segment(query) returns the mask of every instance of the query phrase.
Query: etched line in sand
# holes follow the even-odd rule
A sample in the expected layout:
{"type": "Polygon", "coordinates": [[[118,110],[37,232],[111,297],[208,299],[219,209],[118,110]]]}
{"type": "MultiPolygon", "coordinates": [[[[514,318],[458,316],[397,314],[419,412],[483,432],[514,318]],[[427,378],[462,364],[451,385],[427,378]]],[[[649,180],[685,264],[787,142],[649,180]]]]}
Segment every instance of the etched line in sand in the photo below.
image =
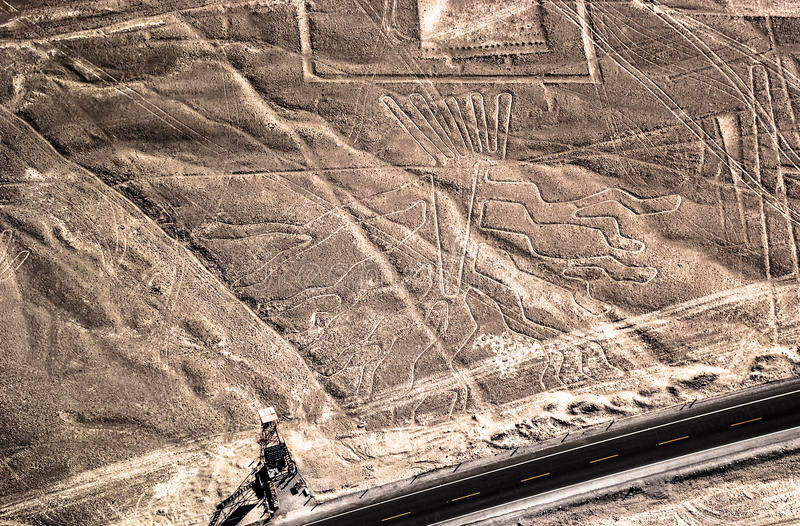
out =
{"type": "Polygon", "coordinates": [[[398,122],[403,129],[437,165],[446,165],[450,160],[467,158],[502,160],[506,158],[508,137],[512,115],[513,95],[508,92],[502,92],[495,95],[489,109],[483,94],[479,92],[471,92],[465,97],[448,96],[438,101],[433,101],[419,93],[413,93],[407,98],[414,111],[405,111],[398,100],[390,95],[381,96],[380,100],[398,122]]]}
{"type": "Polygon", "coordinates": [[[464,264],[468,249],[477,185],[488,177],[488,167],[485,161],[492,159],[501,161],[505,158],[514,97],[509,93],[499,93],[494,96],[493,111],[486,108],[486,99],[481,93],[473,92],[464,98],[448,97],[437,102],[431,101],[420,93],[412,93],[408,99],[413,111],[405,111],[394,97],[385,94],[380,100],[408,135],[432,160],[437,166],[447,167],[447,173],[430,173],[431,198],[437,245],[441,293],[449,298],[461,293],[464,264]]]}
{"type": "Polygon", "coordinates": [[[9,230],[5,230],[0,233],[0,282],[10,279],[27,259],[30,253],[28,250],[23,250],[16,253],[12,252],[13,231],[9,230]]]}
{"type": "MultiPolygon", "coordinates": [[[[575,347],[575,342],[595,341],[599,342],[614,341],[624,341],[643,331],[669,330],[669,327],[691,317],[698,316],[705,312],[723,312],[743,302],[757,302],[767,298],[772,284],[762,281],[713,294],[619,321],[598,324],[586,329],[581,329],[558,335],[543,344],[546,353],[555,351],[568,352],[575,347]]],[[[396,402],[453,388],[455,384],[453,377],[442,375],[433,375],[420,382],[411,390],[391,390],[383,392],[369,402],[354,409],[356,414],[367,415],[382,411],[396,402]]],[[[472,365],[466,373],[475,381],[497,374],[497,361],[493,358],[488,358],[472,365]]],[[[519,353],[514,356],[509,356],[505,361],[509,367],[516,363],[521,367],[531,360],[541,361],[541,353],[519,353]]],[[[775,285],[783,292],[794,291],[797,283],[793,277],[787,277],[775,281],[775,285]]],[[[524,396],[516,402],[524,401],[530,396],[524,396]]]]}
{"type": "Polygon", "coordinates": [[[771,82],[767,71],[763,66],[757,65],[750,68],[750,78],[752,99],[750,121],[754,142],[755,178],[763,188],[774,196],[780,209],[765,208],[764,195],[759,196],[759,209],[761,220],[764,263],[767,277],[776,277],[797,272],[797,252],[788,211],[789,210],[781,164],[781,159],[778,132],[775,121],[771,93],[771,82]]]}
{"type": "MultiPolygon", "coordinates": [[[[659,102],[665,106],[671,114],[697,138],[707,145],[713,154],[721,157],[726,155],[725,150],[707,134],[691,115],[660,85],[650,76],[628,60],[601,34],[590,27],[596,45],[624,71],[629,75],[659,102]]],[[[649,10],[677,33],[701,54],[710,61],[742,99],[755,103],[744,82],[739,76],[700,36],[706,29],[703,24],[669,7],[660,5],[656,8],[648,4],[642,4],[642,7],[649,10]],[[693,27],[699,31],[692,31],[693,27]]],[[[751,173],[744,169],[738,160],[730,159],[731,163],[738,164],[743,175],[742,182],[751,190],[764,196],[770,207],[780,210],[791,215],[792,223],[800,223],[800,213],[782,208],[771,193],[764,189],[751,173]]],[[[553,0],[553,6],[574,24],[580,24],[577,12],[561,0],[553,0]]]]}
{"type": "MultiPolygon", "coordinates": [[[[769,109],[768,118],[771,118],[771,106],[768,94],[769,79],[763,67],[751,66],[750,72],[751,118],[749,124],[752,133],[754,168],[754,178],[759,187],[765,188],[765,183],[777,189],[780,160],[776,146],[776,140],[771,125],[761,126],[757,105],[763,100],[769,109]]],[[[758,206],[763,263],[766,278],[771,284],[773,276],[773,267],[770,255],[770,227],[763,194],[758,194],[758,206]]],[[[768,323],[771,330],[772,341],[777,341],[778,336],[776,299],[773,291],[770,295],[770,309],[768,323]]]]}
{"type": "MultiPolygon", "coordinates": [[[[569,36],[569,45],[560,42],[559,49],[551,49],[542,33],[548,33],[546,25],[539,29],[540,35],[528,35],[524,40],[509,42],[494,42],[476,45],[438,46],[411,36],[399,28],[397,0],[384,0],[382,10],[377,9],[372,2],[356,0],[356,4],[360,9],[352,16],[367,17],[361,21],[373,24],[388,43],[392,44],[401,64],[399,68],[379,74],[364,67],[355,72],[344,72],[327,64],[334,71],[326,73],[322,67],[315,68],[315,45],[326,39],[315,38],[315,32],[320,30],[313,24],[314,12],[313,4],[302,0],[295,0],[301,53],[301,66],[304,81],[326,83],[418,83],[423,80],[444,84],[482,84],[500,82],[511,84],[574,83],[583,84],[598,84],[603,82],[595,48],[595,40],[590,21],[591,15],[585,0],[572,0],[569,5],[574,6],[576,31],[569,36]],[[532,72],[511,68],[494,68],[492,74],[461,74],[451,70],[431,73],[424,61],[449,59],[453,57],[488,56],[497,57],[521,54],[559,52],[570,52],[570,61],[585,62],[585,71],[567,72],[562,73],[546,68],[532,72]]],[[[511,7],[499,12],[502,16],[486,16],[477,24],[495,23],[514,14],[519,8],[511,7]]],[[[551,10],[551,2],[533,2],[533,11],[527,15],[533,18],[544,9],[551,10]]],[[[416,31],[422,30],[424,21],[417,21],[416,31]]],[[[453,28],[454,33],[462,32],[465,26],[461,24],[459,28],[453,28]]],[[[542,17],[553,18],[554,12],[546,16],[542,12],[542,17]]],[[[470,27],[477,20],[470,20],[470,27]]]]}

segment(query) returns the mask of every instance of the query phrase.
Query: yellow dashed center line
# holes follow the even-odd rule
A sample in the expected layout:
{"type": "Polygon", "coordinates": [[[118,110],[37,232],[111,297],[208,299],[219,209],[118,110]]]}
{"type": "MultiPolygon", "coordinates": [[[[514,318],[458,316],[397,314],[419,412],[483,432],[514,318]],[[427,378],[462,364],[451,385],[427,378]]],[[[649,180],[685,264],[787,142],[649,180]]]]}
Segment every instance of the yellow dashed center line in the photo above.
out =
{"type": "Polygon", "coordinates": [[[528,481],[544,477],[550,475],[550,473],[545,473],[526,478],[521,480],[523,483],[528,481]]]}
{"type": "Polygon", "coordinates": [[[590,461],[590,463],[594,463],[599,462],[606,460],[608,460],[619,456],[619,454],[616,454],[597,459],[590,461]]]}
{"type": "Polygon", "coordinates": [[[679,441],[690,438],[689,437],[688,435],[684,436],[665,441],[661,442],[660,441],[657,445],[659,446],[679,441]]]}
{"type": "MultiPolygon", "coordinates": [[[[734,427],[762,420],[762,417],[755,418],[731,424],[730,427],[734,427]]],[[[688,435],[661,442],[657,444],[659,446],[683,440],[688,439],[688,435]]],[[[522,483],[551,475],[549,472],[526,478],[521,480],[522,483]]],[[[479,495],[481,492],[475,492],[457,498],[451,499],[450,502],[454,502],[458,501],[479,495]]],[[[384,522],[410,515],[411,511],[385,518],[380,522],[384,522]]],[[[591,463],[595,463],[615,458],[619,456],[619,453],[589,461],[591,463]]]]}
{"type": "Polygon", "coordinates": [[[471,497],[475,496],[480,494],[480,492],[476,492],[456,498],[452,499],[450,502],[454,502],[471,497]]]}
{"type": "Polygon", "coordinates": [[[406,516],[411,514],[410,510],[409,512],[407,512],[389,517],[382,519],[381,522],[385,522],[388,521],[402,517],[406,516]]]}
{"type": "Polygon", "coordinates": [[[757,421],[762,420],[762,417],[759,417],[751,419],[735,423],[730,425],[730,427],[733,427],[753,422],[757,421]]]}

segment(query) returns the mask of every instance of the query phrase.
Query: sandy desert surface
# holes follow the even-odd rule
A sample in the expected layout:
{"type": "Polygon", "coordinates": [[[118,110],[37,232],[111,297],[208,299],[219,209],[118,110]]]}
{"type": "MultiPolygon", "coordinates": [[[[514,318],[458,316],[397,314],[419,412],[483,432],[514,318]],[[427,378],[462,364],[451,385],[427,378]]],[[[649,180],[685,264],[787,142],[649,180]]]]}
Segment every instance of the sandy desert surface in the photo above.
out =
{"type": "Polygon", "coordinates": [[[800,513],[800,505],[796,497],[800,490],[799,453],[800,442],[796,440],[786,445],[755,454],[751,459],[721,464],[711,469],[700,471],[689,476],[667,478],[653,483],[637,484],[621,493],[601,498],[592,498],[580,504],[564,506],[538,514],[528,513],[518,517],[508,516],[497,520],[497,524],[514,524],[518,526],[552,526],[565,524],[607,526],[615,525],[636,526],[653,526],[667,524],[679,526],[726,525],[772,526],[797,524],[800,513]]]}
{"type": "MultiPolygon", "coordinates": [[[[800,373],[798,251],[800,240],[800,2],[793,0],[519,0],[499,3],[486,0],[0,0],[0,520],[13,524],[205,524],[216,502],[234,490],[256,453],[257,408],[273,404],[281,418],[280,429],[312,491],[322,499],[616,419],[800,373]]],[[[800,512],[780,499],[797,489],[796,456],[786,456],[777,467],[748,466],[713,486],[687,481],[658,495],[640,495],[631,506],[603,505],[602,520],[644,524],[728,524],[739,498],[775,502],[783,520],[800,512]]]]}

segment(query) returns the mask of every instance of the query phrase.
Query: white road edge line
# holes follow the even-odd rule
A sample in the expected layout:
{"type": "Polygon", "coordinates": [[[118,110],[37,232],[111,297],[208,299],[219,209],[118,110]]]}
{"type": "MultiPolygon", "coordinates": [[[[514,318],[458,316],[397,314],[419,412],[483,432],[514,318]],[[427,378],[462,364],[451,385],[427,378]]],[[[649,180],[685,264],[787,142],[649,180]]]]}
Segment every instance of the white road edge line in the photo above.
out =
{"type": "Polygon", "coordinates": [[[376,506],[436,489],[453,484],[534,462],[575,451],[588,447],[631,436],[655,429],[666,427],[710,415],[723,412],[789,395],[800,393],[800,388],[793,391],[720,409],[655,426],[583,445],[566,450],[553,453],[473,475],[465,478],[459,479],[388,499],[330,516],[318,519],[312,522],[306,523],[308,526],[353,513],[376,506]]]}
{"type": "Polygon", "coordinates": [[[555,489],[489,507],[473,512],[434,523],[427,524],[430,526],[445,525],[449,522],[481,513],[501,507],[506,506],[552,493],[565,490],[583,484],[615,477],[623,474],[669,462],[671,462],[694,455],[732,446],[749,440],[753,440],[791,431],[800,430],[800,426],[786,429],[730,443],[672,458],[647,464],[619,472],[603,476],[555,489]]]}

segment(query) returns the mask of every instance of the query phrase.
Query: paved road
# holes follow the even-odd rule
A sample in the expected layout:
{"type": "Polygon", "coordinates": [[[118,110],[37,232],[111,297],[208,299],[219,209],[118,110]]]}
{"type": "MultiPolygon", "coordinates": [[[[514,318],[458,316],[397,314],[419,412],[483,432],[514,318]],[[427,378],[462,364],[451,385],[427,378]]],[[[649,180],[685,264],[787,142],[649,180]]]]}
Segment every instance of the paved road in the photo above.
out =
{"type": "Polygon", "coordinates": [[[770,390],[745,391],[733,397],[699,403],[695,407],[662,415],[637,426],[630,426],[538,452],[527,457],[511,458],[480,473],[468,473],[462,478],[424,489],[398,495],[307,523],[316,526],[397,526],[415,524],[431,524],[541,493],[656,462],[800,425],[800,379],[776,384],[770,390]]]}

